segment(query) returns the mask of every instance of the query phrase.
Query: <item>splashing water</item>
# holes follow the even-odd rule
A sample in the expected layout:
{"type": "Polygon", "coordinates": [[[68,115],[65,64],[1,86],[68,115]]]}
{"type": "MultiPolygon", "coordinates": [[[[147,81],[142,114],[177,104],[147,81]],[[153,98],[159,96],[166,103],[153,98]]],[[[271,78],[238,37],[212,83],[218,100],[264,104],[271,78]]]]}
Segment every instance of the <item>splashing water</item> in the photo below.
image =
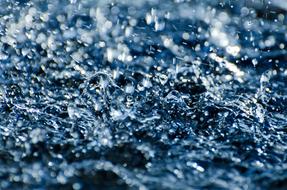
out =
{"type": "Polygon", "coordinates": [[[286,2],[277,0],[270,1],[160,0],[120,1],[64,0],[5,0],[0,2],[0,179],[0,189],[146,189],[287,189],[287,182],[287,111],[286,24],[286,2]]]}

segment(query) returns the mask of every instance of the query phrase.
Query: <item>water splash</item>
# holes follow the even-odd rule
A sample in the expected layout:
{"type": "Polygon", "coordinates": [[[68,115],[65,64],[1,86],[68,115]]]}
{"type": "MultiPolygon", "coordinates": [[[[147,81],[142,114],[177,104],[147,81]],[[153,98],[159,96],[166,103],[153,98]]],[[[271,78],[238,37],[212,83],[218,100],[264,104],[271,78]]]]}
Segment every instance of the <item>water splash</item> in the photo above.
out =
{"type": "Polygon", "coordinates": [[[287,124],[286,113],[287,94],[286,87],[286,11],[284,2],[274,1],[211,1],[187,0],[167,1],[156,0],[126,1],[54,0],[36,1],[0,1],[0,177],[0,189],[57,189],[129,188],[150,189],[206,189],[227,189],[286,188],[286,128],[287,124]]]}

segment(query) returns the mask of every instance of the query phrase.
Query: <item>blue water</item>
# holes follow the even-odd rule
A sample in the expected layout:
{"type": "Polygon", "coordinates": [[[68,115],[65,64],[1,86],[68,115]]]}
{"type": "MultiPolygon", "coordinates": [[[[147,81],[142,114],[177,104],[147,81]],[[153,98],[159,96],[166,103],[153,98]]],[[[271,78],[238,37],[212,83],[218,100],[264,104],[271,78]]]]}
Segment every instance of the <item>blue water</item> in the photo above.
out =
{"type": "Polygon", "coordinates": [[[287,189],[287,79],[286,35],[287,2],[275,0],[271,1],[207,0],[137,0],[133,1],[53,0],[1,0],[0,6],[0,189],[200,189],[287,189]]]}

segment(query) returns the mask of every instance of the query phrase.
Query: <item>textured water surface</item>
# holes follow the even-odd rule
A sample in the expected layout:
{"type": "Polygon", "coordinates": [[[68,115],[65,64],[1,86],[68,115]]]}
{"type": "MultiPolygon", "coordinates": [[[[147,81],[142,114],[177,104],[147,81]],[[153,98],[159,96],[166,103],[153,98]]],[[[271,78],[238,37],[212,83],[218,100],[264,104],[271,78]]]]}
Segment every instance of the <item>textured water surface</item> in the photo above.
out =
{"type": "Polygon", "coordinates": [[[287,64],[286,43],[287,1],[242,0],[125,0],[121,1],[69,0],[0,0],[0,189],[209,189],[287,189],[287,64]]]}

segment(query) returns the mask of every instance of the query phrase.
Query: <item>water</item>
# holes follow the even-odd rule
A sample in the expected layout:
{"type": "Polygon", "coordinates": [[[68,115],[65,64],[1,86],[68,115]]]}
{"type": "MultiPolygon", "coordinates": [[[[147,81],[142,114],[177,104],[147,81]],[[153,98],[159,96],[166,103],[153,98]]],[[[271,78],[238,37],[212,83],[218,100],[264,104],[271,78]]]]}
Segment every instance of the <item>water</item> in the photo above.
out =
{"type": "Polygon", "coordinates": [[[286,1],[212,1],[183,0],[103,1],[77,0],[13,1],[0,1],[0,181],[0,189],[174,189],[287,189],[287,137],[286,132],[287,120],[286,16],[286,1]]]}

